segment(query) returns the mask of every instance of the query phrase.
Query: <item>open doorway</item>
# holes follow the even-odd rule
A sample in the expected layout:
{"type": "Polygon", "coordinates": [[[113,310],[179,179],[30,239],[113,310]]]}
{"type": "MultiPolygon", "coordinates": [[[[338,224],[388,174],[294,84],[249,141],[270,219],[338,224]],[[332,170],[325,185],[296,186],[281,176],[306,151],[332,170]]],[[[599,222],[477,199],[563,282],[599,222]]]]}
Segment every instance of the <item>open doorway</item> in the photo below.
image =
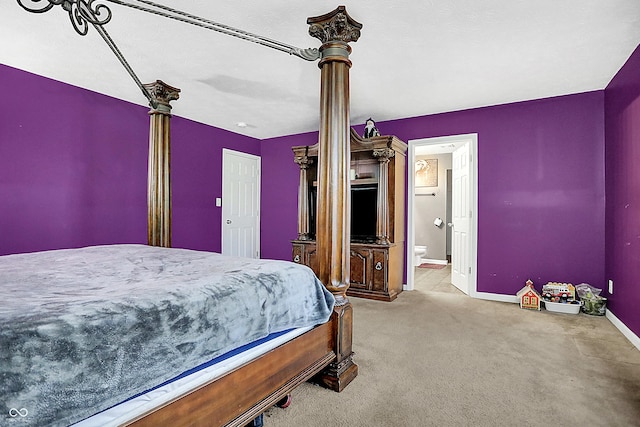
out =
{"type": "Polygon", "coordinates": [[[410,140],[408,146],[407,250],[406,265],[407,276],[406,291],[415,289],[416,260],[421,256],[431,262],[448,264],[447,253],[438,248],[438,241],[429,251],[429,242],[425,240],[425,235],[416,236],[416,224],[420,221],[440,230],[440,235],[451,234],[451,261],[447,268],[451,271],[450,280],[459,290],[473,297],[476,297],[477,286],[476,266],[477,262],[477,134],[466,134],[443,137],[410,140]],[[417,214],[415,209],[419,199],[424,207],[427,198],[444,203],[449,196],[451,205],[451,218],[436,216],[429,212],[417,214]],[[426,180],[422,173],[426,164],[433,175],[434,167],[438,168],[437,176],[443,176],[446,182],[446,172],[438,164],[438,159],[444,159],[443,166],[447,165],[446,158],[451,159],[451,194],[447,195],[445,182],[440,185],[432,177],[426,180]],[[432,159],[425,163],[424,159],[432,159]]]}

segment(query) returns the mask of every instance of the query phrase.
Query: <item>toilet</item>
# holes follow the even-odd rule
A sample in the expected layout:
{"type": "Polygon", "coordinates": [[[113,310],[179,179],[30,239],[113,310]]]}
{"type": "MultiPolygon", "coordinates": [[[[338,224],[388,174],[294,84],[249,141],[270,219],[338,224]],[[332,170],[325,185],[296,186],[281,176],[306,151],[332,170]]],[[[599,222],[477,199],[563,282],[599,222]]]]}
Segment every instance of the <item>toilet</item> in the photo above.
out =
{"type": "Polygon", "coordinates": [[[427,251],[427,246],[415,246],[414,249],[414,267],[419,266],[422,262],[422,258],[426,257],[427,251]]]}

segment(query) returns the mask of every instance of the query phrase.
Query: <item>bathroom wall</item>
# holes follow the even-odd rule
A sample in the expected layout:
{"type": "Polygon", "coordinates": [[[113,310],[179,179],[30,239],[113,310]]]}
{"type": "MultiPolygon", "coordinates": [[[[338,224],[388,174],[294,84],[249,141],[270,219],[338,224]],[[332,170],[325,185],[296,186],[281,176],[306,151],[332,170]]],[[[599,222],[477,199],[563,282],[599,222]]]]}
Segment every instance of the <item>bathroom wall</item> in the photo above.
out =
{"type": "Polygon", "coordinates": [[[437,159],[438,177],[437,186],[433,187],[416,187],[414,209],[414,241],[416,246],[427,246],[427,254],[422,258],[437,260],[446,260],[446,234],[447,230],[446,223],[447,188],[447,170],[452,168],[452,154],[432,154],[430,155],[416,155],[416,161],[433,159],[437,159]],[[443,225],[437,228],[434,224],[434,220],[440,217],[443,221],[443,225]]]}

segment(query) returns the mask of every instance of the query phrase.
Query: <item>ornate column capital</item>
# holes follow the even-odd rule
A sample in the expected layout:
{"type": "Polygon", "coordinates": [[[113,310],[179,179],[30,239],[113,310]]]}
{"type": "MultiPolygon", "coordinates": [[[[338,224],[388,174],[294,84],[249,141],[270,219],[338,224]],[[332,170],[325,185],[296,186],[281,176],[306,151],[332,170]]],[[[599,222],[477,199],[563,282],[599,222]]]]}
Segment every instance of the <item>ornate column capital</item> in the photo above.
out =
{"type": "Polygon", "coordinates": [[[348,58],[352,48],[347,43],[358,41],[360,34],[361,24],[351,18],[346,11],[345,6],[340,6],[333,11],[321,16],[308,18],[306,22],[310,25],[309,34],[313,37],[317,38],[323,43],[320,49],[320,59],[319,66],[321,69],[324,63],[336,61],[343,62],[350,67],[351,63],[348,58]]]}
{"type": "Polygon", "coordinates": [[[310,25],[309,32],[311,36],[319,39],[322,43],[335,42],[339,41],[345,43],[354,42],[358,40],[360,36],[360,31],[362,25],[349,16],[344,6],[340,6],[333,11],[317,17],[309,17],[306,22],[310,25]]]}
{"type": "Polygon", "coordinates": [[[171,86],[160,80],[157,80],[152,83],[144,84],[143,86],[150,96],[151,100],[151,114],[156,113],[165,114],[169,115],[171,112],[171,108],[170,101],[179,99],[180,89],[171,86]]]}
{"type": "Polygon", "coordinates": [[[390,158],[394,157],[395,155],[395,150],[394,150],[390,148],[381,148],[379,149],[374,149],[373,152],[373,157],[377,158],[381,162],[388,162],[390,158]]]}
{"type": "Polygon", "coordinates": [[[307,156],[298,156],[294,158],[294,162],[299,165],[300,169],[308,169],[313,163],[313,159],[307,156]]]}

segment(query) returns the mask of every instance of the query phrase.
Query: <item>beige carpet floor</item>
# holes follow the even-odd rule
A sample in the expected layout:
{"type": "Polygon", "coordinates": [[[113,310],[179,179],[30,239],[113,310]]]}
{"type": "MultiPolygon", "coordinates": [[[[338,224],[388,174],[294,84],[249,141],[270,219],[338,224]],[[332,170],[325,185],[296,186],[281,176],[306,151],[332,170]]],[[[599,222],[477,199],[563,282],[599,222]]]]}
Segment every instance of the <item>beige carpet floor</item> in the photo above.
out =
{"type": "MultiPolygon", "coordinates": [[[[359,376],[340,394],[306,382],[292,393],[293,403],[287,409],[273,408],[265,412],[264,427],[365,426],[640,426],[640,353],[606,318],[582,314],[574,315],[522,310],[515,304],[472,299],[445,283],[428,289],[420,288],[416,280],[416,290],[402,293],[392,304],[351,297],[354,310],[354,359],[359,367],[359,376]]],[[[446,270],[431,270],[437,279],[446,282],[446,270]]]]}

